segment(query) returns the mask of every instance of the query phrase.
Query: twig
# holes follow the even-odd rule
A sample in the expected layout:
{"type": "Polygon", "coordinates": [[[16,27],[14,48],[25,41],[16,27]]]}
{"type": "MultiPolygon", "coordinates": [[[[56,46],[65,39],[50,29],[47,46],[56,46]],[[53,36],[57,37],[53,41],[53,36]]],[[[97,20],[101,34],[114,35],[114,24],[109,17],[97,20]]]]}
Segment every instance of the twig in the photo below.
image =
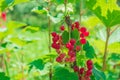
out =
{"type": "Polygon", "coordinates": [[[107,56],[108,44],[109,39],[110,35],[110,29],[111,28],[107,27],[106,32],[107,36],[106,39],[104,52],[103,61],[103,66],[102,70],[105,71],[106,69],[106,60],[107,56]]]}

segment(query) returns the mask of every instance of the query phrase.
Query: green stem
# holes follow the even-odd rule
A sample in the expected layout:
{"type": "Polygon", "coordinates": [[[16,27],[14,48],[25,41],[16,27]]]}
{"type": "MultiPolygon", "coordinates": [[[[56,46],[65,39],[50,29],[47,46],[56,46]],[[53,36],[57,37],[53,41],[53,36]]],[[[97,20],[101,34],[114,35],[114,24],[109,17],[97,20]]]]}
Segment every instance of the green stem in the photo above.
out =
{"type": "Polygon", "coordinates": [[[107,36],[106,39],[104,52],[103,61],[103,65],[102,70],[105,71],[106,69],[106,63],[107,55],[108,45],[110,34],[110,29],[111,28],[107,27],[106,32],[107,36]]]}
{"type": "Polygon", "coordinates": [[[6,70],[7,76],[9,76],[9,69],[8,64],[5,58],[5,55],[4,58],[4,62],[6,70]]]}

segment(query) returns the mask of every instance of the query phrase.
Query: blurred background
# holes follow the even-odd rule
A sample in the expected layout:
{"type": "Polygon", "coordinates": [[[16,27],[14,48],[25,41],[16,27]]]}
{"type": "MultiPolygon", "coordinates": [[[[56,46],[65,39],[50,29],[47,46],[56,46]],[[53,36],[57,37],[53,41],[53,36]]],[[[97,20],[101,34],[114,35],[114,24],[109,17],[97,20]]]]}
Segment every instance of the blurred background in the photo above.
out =
{"type": "MultiPolygon", "coordinates": [[[[50,0],[52,1],[46,0],[6,0],[8,4],[7,6],[4,1],[5,0],[1,0],[0,3],[0,13],[5,12],[6,14],[6,18],[5,22],[0,16],[0,72],[4,71],[11,79],[12,80],[48,80],[48,77],[45,76],[48,75],[48,71],[47,66],[51,65],[48,61],[45,68],[44,69],[40,71],[39,69],[33,68],[29,73],[29,63],[44,56],[49,54],[49,47],[48,49],[49,43],[49,36],[48,29],[49,25],[51,27],[51,31],[54,31],[59,32],[59,29],[61,25],[65,25],[64,14],[65,10],[64,5],[64,0],[50,0]]],[[[80,11],[81,9],[81,24],[79,25],[87,27],[90,33],[90,35],[87,40],[88,40],[93,47],[94,47],[97,58],[94,59],[94,63],[97,68],[100,69],[102,68],[102,62],[105,45],[106,35],[106,28],[102,21],[89,10],[86,6],[85,0],[81,0],[81,2],[78,0],[70,0],[67,5],[67,10],[70,15],[72,22],[80,20],[80,11]],[[80,8],[81,3],[82,4],[82,5],[80,8]]],[[[120,79],[120,25],[115,25],[115,27],[110,28],[114,30],[114,31],[110,37],[109,39],[108,46],[107,68],[106,75],[107,73],[107,80],[118,80],[119,77],[120,79]]],[[[120,0],[102,0],[100,1],[98,0],[95,6],[102,6],[101,11],[102,9],[102,11],[101,15],[105,16],[107,12],[106,9],[115,10],[120,10],[120,0]],[[109,5],[114,5],[109,8],[106,8],[106,4],[109,5]]],[[[52,48],[52,54],[55,54],[52,56],[57,56],[54,50],[52,48]]]]}

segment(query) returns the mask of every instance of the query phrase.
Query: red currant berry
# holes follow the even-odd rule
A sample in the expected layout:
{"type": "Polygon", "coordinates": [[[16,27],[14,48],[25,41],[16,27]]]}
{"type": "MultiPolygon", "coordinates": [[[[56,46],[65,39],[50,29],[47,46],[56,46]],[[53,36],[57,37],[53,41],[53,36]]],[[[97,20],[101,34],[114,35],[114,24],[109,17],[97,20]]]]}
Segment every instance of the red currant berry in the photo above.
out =
{"type": "Polygon", "coordinates": [[[63,59],[65,56],[64,52],[63,54],[62,52],[59,56],[61,56],[59,57],[63,59]]]}
{"type": "Polygon", "coordinates": [[[79,72],[79,67],[78,66],[74,66],[74,68],[73,66],[74,72],[79,72]]]}
{"type": "Polygon", "coordinates": [[[76,58],[75,55],[74,57],[70,57],[70,62],[75,62],[76,58]]]}
{"type": "Polygon", "coordinates": [[[89,65],[87,66],[88,70],[92,70],[93,66],[94,65],[89,65]]]}
{"type": "Polygon", "coordinates": [[[84,36],[87,36],[85,37],[89,36],[89,32],[84,32],[84,34],[83,32],[84,36]]]}
{"type": "Polygon", "coordinates": [[[62,63],[62,59],[58,56],[56,59],[56,61],[60,63],[61,61],[62,63]]]}
{"type": "Polygon", "coordinates": [[[76,28],[77,28],[78,30],[80,25],[78,21],[74,23],[76,28]]]}
{"type": "Polygon", "coordinates": [[[70,61],[69,58],[65,58],[65,62],[69,62],[70,61]]]}
{"type": "Polygon", "coordinates": [[[86,42],[86,38],[85,40],[84,38],[80,40],[81,45],[82,44],[86,44],[87,40],[86,42]]]}
{"type": "Polygon", "coordinates": [[[77,54],[73,51],[68,51],[68,55],[71,57],[73,57],[77,54]]]}
{"type": "Polygon", "coordinates": [[[93,65],[93,64],[92,60],[87,60],[86,65],[87,63],[87,66],[93,65]]]}
{"type": "Polygon", "coordinates": [[[71,29],[74,30],[75,26],[75,24],[72,24],[71,29]]]}
{"type": "Polygon", "coordinates": [[[87,29],[85,27],[81,27],[80,30],[80,32],[84,33],[84,31],[85,33],[87,29]]]}
{"type": "Polygon", "coordinates": [[[64,25],[63,27],[62,25],[60,28],[61,31],[64,31],[65,29],[64,25]]]}
{"type": "Polygon", "coordinates": [[[75,39],[71,39],[70,42],[73,46],[76,42],[76,40],[75,39]]]}
{"type": "Polygon", "coordinates": [[[78,51],[82,48],[80,46],[76,46],[76,51],[78,51]]]}
{"type": "Polygon", "coordinates": [[[2,12],[1,16],[4,21],[6,21],[6,13],[4,12],[2,12]]]}
{"type": "Polygon", "coordinates": [[[84,68],[80,68],[79,73],[82,74],[84,73],[84,68]]]}
{"type": "Polygon", "coordinates": [[[56,32],[52,32],[51,34],[54,38],[57,34],[56,32]]]}
{"type": "Polygon", "coordinates": [[[92,74],[92,70],[87,70],[86,73],[86,77],[90,77],[92,74]]]}
{"type": "Polygon", "coordinates": [[[85,37],[83,33],[81,33],[80,36],[80,38],[84,38],[85,37]]]}

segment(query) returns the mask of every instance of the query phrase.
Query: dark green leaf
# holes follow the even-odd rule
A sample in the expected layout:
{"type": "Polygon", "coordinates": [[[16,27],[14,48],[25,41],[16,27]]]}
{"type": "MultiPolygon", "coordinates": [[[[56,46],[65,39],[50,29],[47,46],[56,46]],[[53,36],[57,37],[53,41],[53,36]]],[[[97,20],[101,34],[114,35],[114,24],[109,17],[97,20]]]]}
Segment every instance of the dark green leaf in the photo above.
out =
{"type": "Polygon", "coordinates": [[[77,41],[79,37],[79,33],[77,29],[74,29],[71,33],[71,38],[75,39],[77,41]]]}
{"type": "Polygon", "coordinates": [[[78,78],[77,73],[71,72],[68,70],[62,67],[58,67],[57,69],[56,67],[54,74],[53,72],[54,76],[53,74],[53,80],[78,80],[78,78]]]}
{"type": "Polygon", "coordinates": [[[105,76],[104,72],[103,72],[99,70],[94,67],[92,71],[95,78],[95,80],[106,80],[106,76],[105,76]]]}
{"type": "Polygon", "coordinates": [[[7,75],[6,77],[4,72],[0,72],[0,80],[10,80],[10,79],[7,75]]]}
{"type": "Polygon", "coordinates": [[[42,59],[37,59],[39,60],[36,60],[30,63],[29,65],[30,65],[29,70],[30,72],[33,67],[37,68],[35,69],[43,70],[44,68],[44,63],[42,59]]]}
{"type": "Polygon", "coordinates": [[[111,56],[112,57],[108,58],[114,61],[119,61],[120,59],[120,54],[114,53],[113,52],[111,56]]]}
{"type": "Polygon", "coordinates": [[[69,33],[66,31],[64,31],[62,35],[63,43],[66,44],[69,40],[69,33]]]}
{"type": "Polygon", "coordinates": [[[7,4],[8,5],[9,5],[15,1],[13,0],[5,0],[7,4]]]}

